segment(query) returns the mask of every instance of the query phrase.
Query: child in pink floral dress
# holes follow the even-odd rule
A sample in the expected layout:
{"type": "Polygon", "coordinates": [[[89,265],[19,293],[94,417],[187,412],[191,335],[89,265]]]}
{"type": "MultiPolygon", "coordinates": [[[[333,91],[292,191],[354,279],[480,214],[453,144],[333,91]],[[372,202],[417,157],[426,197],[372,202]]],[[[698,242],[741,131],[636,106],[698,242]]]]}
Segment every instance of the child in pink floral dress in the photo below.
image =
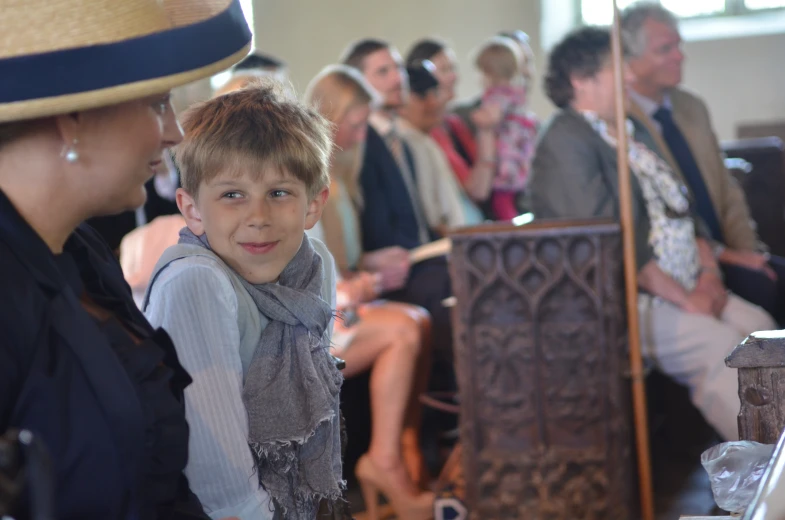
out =
{"type": "Polygon", "coordinates": [[[533,155],[537,131],[537,121],[526,105],[527,97],[521,66],[520,48],[511,40],[499,37],[491,39],[480,48],[475,63],[483,76],[485,91],[482,97],[482,105],[495,104],[501,108],[502,118],[497,131],[497,154],[495,159],[496,169],[491,198],[491,208],[498,220],[509,220],[517,216],[519,212],[516,202],[519,194],[526,188],[531,160],[533,155]]]}

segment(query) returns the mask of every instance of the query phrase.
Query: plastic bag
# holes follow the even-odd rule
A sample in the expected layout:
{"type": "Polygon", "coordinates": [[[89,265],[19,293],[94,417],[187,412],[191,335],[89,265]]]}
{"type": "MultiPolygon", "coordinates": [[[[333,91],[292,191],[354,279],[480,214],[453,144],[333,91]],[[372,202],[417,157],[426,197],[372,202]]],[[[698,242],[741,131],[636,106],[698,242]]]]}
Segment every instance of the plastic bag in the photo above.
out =
{"type": "Polygon", "coordinates": [[[726,511],[733,513],[742,513],[752,501],[756,492],[760,481],[771,459],[775,446],[762,444],[750,441],[736,441],[719,444],[705,451],[701,457],[701,462],[709,477],[714,498],[718,506],[726,511]]]}

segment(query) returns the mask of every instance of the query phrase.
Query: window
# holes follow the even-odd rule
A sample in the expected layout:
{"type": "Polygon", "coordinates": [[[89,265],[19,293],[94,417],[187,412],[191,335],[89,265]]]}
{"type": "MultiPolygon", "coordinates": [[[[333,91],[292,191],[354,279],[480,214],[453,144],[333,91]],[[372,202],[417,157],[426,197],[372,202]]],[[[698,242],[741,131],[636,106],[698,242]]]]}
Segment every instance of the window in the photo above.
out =
{"type": "Polygon", "coordinates": [[[252,34],[254,33],[254,28],[253,5],[253,0],[239,0],[245,17],[252,34]]]}
{"type": "MultiPolygon", "coordinates": [[[[247,23],[252,33],[252,50],[254,47],[254,29],[253,6],[253,0],[240,0],[241,7],[247,23]]],[[[210,81],[212,89],[216,89],[218,88],[227,82],[231,75],[230,71],[226,70],[211,77],[210,81]]]]}
{"type": "MultiPolygon", "coordinates": [[[[785,0],[659,0],[659,3],[681,18],[693,18],[732,15],[747,15],[768,10],[785,8],[785,0]]],[[[583,23],[593,25],[607,25],[612,23],[613,13],[612,0],[577,0],[579,4],[580,19],[583,23]]],[[[623,9],[636,0],[617,0],[618,8],[623,9]]]]}

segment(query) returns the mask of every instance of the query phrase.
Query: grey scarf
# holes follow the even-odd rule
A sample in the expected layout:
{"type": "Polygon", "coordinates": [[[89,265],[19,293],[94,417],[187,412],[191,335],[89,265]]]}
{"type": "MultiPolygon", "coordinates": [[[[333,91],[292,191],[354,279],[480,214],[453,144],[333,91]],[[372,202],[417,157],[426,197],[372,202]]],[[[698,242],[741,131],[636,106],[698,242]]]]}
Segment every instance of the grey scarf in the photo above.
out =
{"type": "MultiPolygon", "coordinates": [[[[256,285],[240,279],[261,313],[271,320],[262,334],[246,375],[243,391],[243,399],[249,418],[249,444],[254,454],[260,482],[275,501],[280,516],[285,519],[312,520],[316,517],[319,499],[328,499],[332,504],[339,498],[343,487],[340,444],[339,393],[343,378],[329,353],[325,333],[332,317],[332,309],[320,296],[323,274],[322,260],[305,236],[298,252],[280,275],[279,282],[256,285]]],[[[211,249],[205,236],[197,237],[186,227],[180,233],[179,244],[191,244],[211,249]]]]}

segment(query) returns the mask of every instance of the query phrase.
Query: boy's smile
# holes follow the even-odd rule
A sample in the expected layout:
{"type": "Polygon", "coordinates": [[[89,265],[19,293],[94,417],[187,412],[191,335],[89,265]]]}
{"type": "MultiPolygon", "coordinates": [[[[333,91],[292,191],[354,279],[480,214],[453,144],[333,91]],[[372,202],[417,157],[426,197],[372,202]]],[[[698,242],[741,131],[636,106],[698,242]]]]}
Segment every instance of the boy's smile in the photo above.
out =
{"type": "Polygon", "coordinates": [[[198,197],[194,199],[182,189],[178,191],[178,203],[190,229],[197,235],[205,234],[212,250],[225,262],[244,278],[254,284],[275,282],[301,246],[305,230],[313,227],[320,217],[328,192],[327,188],[311,199],[304,182],[274,167],[265,168],[259,172],[247,167],[241,167],[235,170],[226,169],[199,187],[198,197]]]}
{"type": "Polygon", "coordinates": [[[252,242],[240,243],[241,247],[242,247],[248,252],[252,254],[257,254],[262,255],[271,252],[281,241],[274,241],[272,242],[252,242]]]}

